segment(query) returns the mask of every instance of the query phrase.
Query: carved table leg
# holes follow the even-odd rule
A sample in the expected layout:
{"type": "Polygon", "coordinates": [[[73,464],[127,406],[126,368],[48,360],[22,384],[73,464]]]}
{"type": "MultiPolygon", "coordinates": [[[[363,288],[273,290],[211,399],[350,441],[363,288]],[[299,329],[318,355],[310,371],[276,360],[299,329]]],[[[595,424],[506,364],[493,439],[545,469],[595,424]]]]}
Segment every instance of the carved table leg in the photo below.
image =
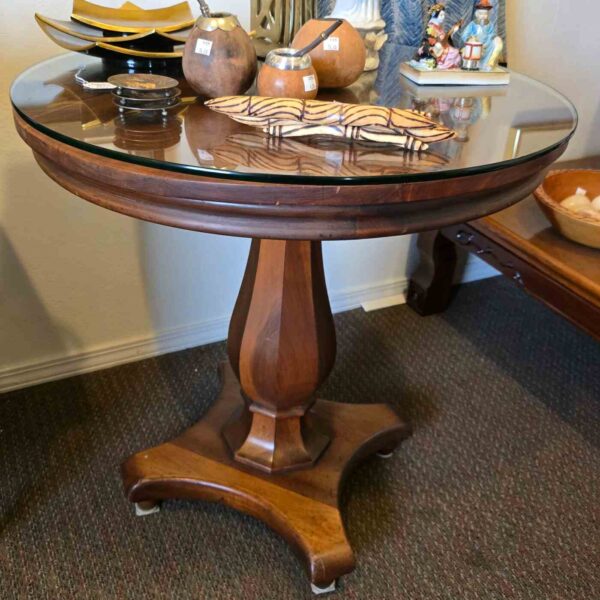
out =
{"type": "Polygon", "coordinates": [[[410,280],[407,297],[407,304],[420,315],[426,316],[442,312],[446,309],[450,302],[453,279],[457,263],[457,251],[453,243],[437,231],[419,233],[417,240],[417,246],[419,250],[420,261],[410,280]]]}
{"type": "Polygon", "coordinates": [[[240,382],[248,406],[235,415],[224,433],[237,461],[271,473],[300,468],[312,465],[330,441],[322,428],[309,426],[304,416],[315,400],[314,393],[330,373],[335,357],[335,331],[324,279],[320,242],[268,240],[254,240],[252,246],[247,268],[230,326],[228,349],[231,364],[240,382]]]}
{"type": "Polygon", "coordinates": [[[324,280],[320,242],[254,240],[231,323],[228,347],[231,366],[222,367],[223,385],[220,396],[202,420],[174,440],[130,457],[121,468],[128,497],[132,502],[151,504],[166,498],[182,498],[220,501],[263,520],[287,539],[304,559],[312,584],[323,589],[354,567],[354,558],[343,527],[338,504],[339,488],[351,464],[373,453],[389,452],[407,436],[409,430],[390,407],[382,404],[346,405],[315,399],[315,393],[332,368],[335,356],[335,333],[324,280]]]}

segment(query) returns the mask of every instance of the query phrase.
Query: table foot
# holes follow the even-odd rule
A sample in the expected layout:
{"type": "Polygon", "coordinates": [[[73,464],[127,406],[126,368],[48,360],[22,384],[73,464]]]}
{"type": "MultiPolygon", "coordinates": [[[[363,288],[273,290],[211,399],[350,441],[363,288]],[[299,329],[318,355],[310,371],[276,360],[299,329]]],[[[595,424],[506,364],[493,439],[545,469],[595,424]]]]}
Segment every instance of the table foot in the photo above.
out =
{"type": "Polygon", "coordinates": [[[160,512],[160,503],[152,501],[142,501],[135,503],[135,515],[139,517],[143,517],[160,512]]]}
{"type": "Polygon", "coordinates": [[[353,464],[369,455],[395,447],[408,435],[408,429],[391,407],[382,404],[366,405],[340,404],[318,399],[305,417],[327,434],[331,441],[315,465],[310,468],[277,474],[268,474],[236,462],[222,432],[232,414],[243,406],[239,385],[229,365],[221,367],[224,380],[221,395],[203,419],[174,440],[130,457],[121,467],[128,500],[136,503],[153,502],[173,498],[222,502],[236,509],[262,520],[286,539],[303,559],[312,584],[323,590],[339,577],[353,570],[355,562],[352,550],[346,536],[339,509],[339,490],[345,476],[353,464]]]}
{"type": "Polygon", "coordinates": [[[385,450],[376,453],[377,457],[384,459],[389,459],[393,457],[394,453],[394,451],[385,450]]]}
{"type": "Polygon", "coordinates": [[[322,595],[330,593],[335,592],[336,588],[336,583],[334,580],[329,586],[321,587],[314,585],[316,584],[311,584],[311,589],[314,595],[322,595]]]}

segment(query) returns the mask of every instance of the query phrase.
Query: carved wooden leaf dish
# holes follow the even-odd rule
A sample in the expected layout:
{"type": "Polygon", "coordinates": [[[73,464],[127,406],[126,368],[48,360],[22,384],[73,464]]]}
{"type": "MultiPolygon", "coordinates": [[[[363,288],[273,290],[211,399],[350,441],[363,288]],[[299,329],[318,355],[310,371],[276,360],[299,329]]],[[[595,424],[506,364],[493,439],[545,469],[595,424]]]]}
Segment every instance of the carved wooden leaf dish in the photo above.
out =
{"type": "Polygon", "coordinates": [[[275,98],[255,96],[227,96],[210,100],[205,103],[210,109],[223,114],[241,123],[261,128],[265,132],[271,135],[281,137],[326,136],[369,142],[392,144],[410,151],[424,151],[433,143],[452,139],[456,135],[454,131],[441,124],[430,119],[427,115],[414,111],[380,106],[348,104],[315,100],[304,100],[289,98],[275,98]]]}

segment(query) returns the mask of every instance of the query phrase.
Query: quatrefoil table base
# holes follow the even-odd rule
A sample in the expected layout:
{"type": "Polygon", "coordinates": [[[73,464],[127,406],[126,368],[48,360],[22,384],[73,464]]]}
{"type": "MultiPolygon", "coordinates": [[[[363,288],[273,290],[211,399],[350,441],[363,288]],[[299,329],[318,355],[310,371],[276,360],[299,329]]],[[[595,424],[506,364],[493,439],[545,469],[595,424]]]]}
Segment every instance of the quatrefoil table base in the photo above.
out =
{"type": "Polygon", "coordinates": [[[236,463],[221,431],[231,416],[244,405],[237,379],[229,365],[222,365],[223,385],[219,398],[202,420],[174,440],[134,455],[123,464],[122,471],[128,498],[149,508],[159,501],[172,498],[221,502],[264,521],[292,545],[305,564],[311,583],[324,589],[341,576],[353,570],[356,561],[346,535],[339,508],[339,493],[344,477],[358,461],[376,453],[389,454],[408,434],[408,428],[389,406],[382,404],[342,404],[319,399],[306,417],[318,423],[331,437],[331,441],[314,467],[275,475],[268,475],[236,463]]]}

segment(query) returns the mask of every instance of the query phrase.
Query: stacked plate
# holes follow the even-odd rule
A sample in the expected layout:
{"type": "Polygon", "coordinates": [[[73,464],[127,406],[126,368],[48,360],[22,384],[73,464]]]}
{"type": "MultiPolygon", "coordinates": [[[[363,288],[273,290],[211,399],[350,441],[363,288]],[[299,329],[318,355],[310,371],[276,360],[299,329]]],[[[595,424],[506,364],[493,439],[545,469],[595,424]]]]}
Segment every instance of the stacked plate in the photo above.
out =
{"type": "Polygon", "coordinates": [[[61,47],[97,57],[123,61],[139,65],[145,62],[149,65],[159,62],[165,64],[170,62],[180,65],[184,45],[195,21],[188,2],[181,2],[168,7],[155,9],[143,9],[130,2],[125,2],[119,9],[100,6],[86,0],[73,0],[73,7],[70,21],[52,19],[36,13],[35,18],[46,35],[61,47]]]}
{"type": "Polygon", "coordinates": [[[119,108],[119,112],[124,113],[125,111],[160,112],[163,116],[167,116],[167,111],[178,106],[180,102],[181,91],[178,87],[178,81],[169,77],[150,74],[122,74],[109,77],[108,82],[116,87],[112,90],[113,98],[113,103],[119,108]]]}

